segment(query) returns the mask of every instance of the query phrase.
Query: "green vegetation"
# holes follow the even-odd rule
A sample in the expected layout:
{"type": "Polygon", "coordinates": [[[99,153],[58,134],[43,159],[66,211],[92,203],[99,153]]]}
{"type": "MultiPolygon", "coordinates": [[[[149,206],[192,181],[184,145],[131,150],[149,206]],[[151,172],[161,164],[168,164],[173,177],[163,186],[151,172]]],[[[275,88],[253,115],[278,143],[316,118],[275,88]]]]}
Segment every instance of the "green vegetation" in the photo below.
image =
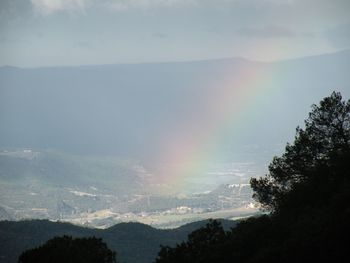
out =
{"type": "Polygon", "coordinates": [[[251,218],[240,223],[234,228],[226,233],[215,220],[189,235],[187,241],[179,244],[175,247],[163,246],[155,263],[174,263],[189,262],[194,263],[227,262],[342,262],[347,256],[350,232],[349,220],[350,216],[350,101],[344,102],[340,94],[334,92],[331,96],[323,99],[318,106],[314,104],[308,119],[305,122],[305,128],[297,128],[294,144],[287,144],[285,152],[281,157],[275,157],[269,167],[269,173],[264,177],[251,180],[251,184],[255,192],[254,196],[270,214],[261,217],[251,218]]]}

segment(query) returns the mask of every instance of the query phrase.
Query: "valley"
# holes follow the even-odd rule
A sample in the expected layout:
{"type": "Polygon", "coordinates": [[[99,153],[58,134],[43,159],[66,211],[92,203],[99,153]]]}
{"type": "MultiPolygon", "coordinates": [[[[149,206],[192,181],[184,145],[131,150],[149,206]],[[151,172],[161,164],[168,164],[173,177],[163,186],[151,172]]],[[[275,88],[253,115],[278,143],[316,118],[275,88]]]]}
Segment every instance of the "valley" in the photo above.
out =
{"type": "Polygon", "coordinates": [[[53,151],[38,151],[28,149],[20,150],[3,150],[0,154],[0,160],[3,164],[0,169],[1,182],[0,186],[1,204],[0,216],[1,220],[48,219],[54,221],[68,222],[89,227],[106,228],[122,222],[139,222],[159,228],[174,228],[184,224],[209,218],[218,218],[233,219],[258,213],[258,209],[251,197],[252,192],[246,178],[242,176],[246,166],[251,164],[236,164],[236,169],[231,174],[226,171],[225,176],[232,175],[228,179],[211,184],[212,190],[207,190],[207,184],[202,186],[202,192],[194,193],[179,192],[175,193],[163,194],[162,186],[154,187],[151,176],[144,177],[145,169],[140,170],[141,164],[128,160],[86,157],[53,151]],[[229,185],[228,181],[235,182],[229,185]]]}

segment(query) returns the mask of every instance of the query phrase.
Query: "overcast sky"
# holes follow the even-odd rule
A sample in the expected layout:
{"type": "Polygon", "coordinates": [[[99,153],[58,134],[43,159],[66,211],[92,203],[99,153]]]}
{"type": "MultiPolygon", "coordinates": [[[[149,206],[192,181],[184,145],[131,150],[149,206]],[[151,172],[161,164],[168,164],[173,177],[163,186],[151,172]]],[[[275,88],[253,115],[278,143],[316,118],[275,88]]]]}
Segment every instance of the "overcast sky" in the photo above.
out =
{"type": "Polygon", "coordinates": [[[251,59],[269,61],[337,51],[350,47],[350,0],[345,0],[0,0],[0,65],[7,65],[25,67],[98,64],[196,60],[226,57],[243,57],[251,59]]]}

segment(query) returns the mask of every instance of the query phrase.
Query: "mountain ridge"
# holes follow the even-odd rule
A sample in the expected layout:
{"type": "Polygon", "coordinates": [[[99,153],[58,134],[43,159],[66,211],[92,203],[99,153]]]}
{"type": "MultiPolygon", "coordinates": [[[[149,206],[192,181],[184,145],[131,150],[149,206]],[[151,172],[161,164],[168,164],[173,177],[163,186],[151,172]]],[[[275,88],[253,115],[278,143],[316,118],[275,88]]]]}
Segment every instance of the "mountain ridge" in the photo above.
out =
{"type": "MultiPolygon", "coordinates": [[[[189,233],[206,224],[208,220],[201,221],[185,225],[181,227],[173,229],[157,229],[147,225],[139,223],[121,223],[105,229],[88,228],[62,222],[54,222],[46,220],[31,220],[27,221],[0,221],[0,263],[16,263],[18,257],[24,250],[35,247],[44,243],[55,236],[70,235],[76,237],[83,237],[94,236],[102,238],[112,250],[116,250],[120,261],[124,263],[151,263],[155,258],[161,245],[173,245],[186,239],[189,233]]],[[[236,221],[223,220],[219,220],[227,230],[236,225],[236,221]]]]}
{"type": "MultiPolygon", "coordinates": [[[[257,64],[248,60],[235,60],[231,64],[230,59],[181,63],[113,65],[26,69],[0,68],[1,113],[0,118],[0,147],[24,147],[44,149],[55,148],[76,153],[83,153],[126,156],[137,159],[153,159],[153,153],[164,152],[164,146],[158,140],[168,134],[172,135],[175,130],[186,128],[182,121],[190,116],[195,120],[202,120],[208,100],[203,94],[214,95],[229,91],[234,95],[240,87],[231,86],[237,81],[249,86],[248,78],[263,78],[260,73],[276,81],[263,89],[275,91],[267,97],[262,92],[258,99],[262,99],[259,112],[255,113],[261,127],[259,134],[252,134],[253,127],[248,123],[243,123],[240,128],[248,131],[242,139],[242,144],[250,142],[254,144],[284,142],[293,138],[291,131],[298,124],[297,120],[303,117],[314,100],[328,95],[334,90],[338,90],[348,97],[350,77],[344,72],[350,65],[350,50],[340,52],[278,62],[257,64]],[[275,134],[269,132],[273,118],[280,122],[280,131],[275,134]],[[298,100],[299,106],[295,113],[291,115],[291,101],[298,100]],[[285,93],[278,92],[284,88],[285,93]],[[280,106],[278,111],[273,109],[280,106]]],[[[225,141],[225,146],[235,142],[225,141]]],[[[217,145],[220,150],[223,145],[217,145]]],[[[234,97],[229,98],[234,102],[234,97]]]]}
{"type": "Polygon", "coordinates": [[[167,61],[145,62],[122,63],[98,64],[76,65],[67,65],[51,66],[29,67],[21,67],[17,66],[7,65],[0,66],[0,70],[5,69],[29,70],[44,69],[61,69],[68,68],[66,69],[79,68],[85,68],[102,67],[127,66],[134,66],[141,65],[139,66],[150,65],[158,65],[181,64],[190,64],[206,62],[247,62],[261,64],[273,64],[278,63],[289,62],[297,60],[307,59],[311,59],[324,56],[343,55],[350,55],[350,49],[344,49],[338,51],[316,54],[303,56],[299,57],[282,59],[278,60],[268,61],[256,60],[238,56],[234,57],[230,57],[214,58],[206,59],[175,61],[167,61]]]}

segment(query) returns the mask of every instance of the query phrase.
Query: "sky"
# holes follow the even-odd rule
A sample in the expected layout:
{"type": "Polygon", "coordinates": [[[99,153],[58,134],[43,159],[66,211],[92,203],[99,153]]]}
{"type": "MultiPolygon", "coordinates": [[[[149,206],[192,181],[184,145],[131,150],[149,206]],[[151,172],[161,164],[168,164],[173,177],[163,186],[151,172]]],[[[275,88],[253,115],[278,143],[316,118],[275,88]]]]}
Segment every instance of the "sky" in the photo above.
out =
{"type": "Polygon", "coordinates": [[[201,60],[215,58],[240,57],[263,61],[273,61],[326,53],[350,48],[350,1],[346,0],[98,0],[0,0],[0,66],[35,67],[69,65],[79,65],[201,60]]]}

